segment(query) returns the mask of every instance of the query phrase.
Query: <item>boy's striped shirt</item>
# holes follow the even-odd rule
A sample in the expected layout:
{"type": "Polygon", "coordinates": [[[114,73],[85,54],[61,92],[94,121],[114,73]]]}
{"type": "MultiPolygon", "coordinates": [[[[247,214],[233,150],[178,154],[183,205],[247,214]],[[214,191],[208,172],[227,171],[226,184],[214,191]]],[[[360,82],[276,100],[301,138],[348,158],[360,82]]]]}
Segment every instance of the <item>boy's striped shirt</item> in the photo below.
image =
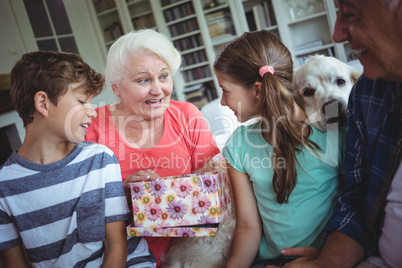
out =
{"type": "MultiPolygon", "coordinates": [[[[0,170],[0,250],[11,248],[23,242],[32,263],[35,267],[100,267],[103,260],[105,232],[105,223],[128,220],[129,212],[123,188],[119,163],[111,150],[102,145],[85,142],[78,146],[70,155],[60,161],[46,165],[35,164],[20,157],[17,153],[13,153],[0,170]]],[[[129,250],[128,263],[137,263],[139,267],[154,267],[154,257],[150,255],[146,243],[138,238],[130,238],[127,245],[129,250]]]]}

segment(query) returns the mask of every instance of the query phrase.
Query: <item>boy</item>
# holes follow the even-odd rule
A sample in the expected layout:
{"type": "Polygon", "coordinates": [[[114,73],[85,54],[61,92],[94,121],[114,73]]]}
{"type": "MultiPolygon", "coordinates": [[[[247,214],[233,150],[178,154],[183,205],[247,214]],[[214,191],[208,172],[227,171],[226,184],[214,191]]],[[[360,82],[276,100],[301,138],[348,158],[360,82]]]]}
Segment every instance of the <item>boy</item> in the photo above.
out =
{"type": "Polygon", "coordinates": [[[14,106],[23,120],[26,131],[26,137],[19,151],[12,154],[0,170],[0,257],[5,267],[25,267],[31,265],[35,267],[123,267],[137,264],[137,267],[155,267],[155,258],[149,254],[146,242],[138,238],[126,240],[125,223],[129,214],[123,188],[119,164],[113,153],[106,147],[98,144],[83,142],[88,127],[97,114],[89,102],[104,89],[104,76],[92,69],[76,54],[57,52],[39,51],[25,54],[16,64],[11,72],[11,88],[10,93],[14,106]]]}

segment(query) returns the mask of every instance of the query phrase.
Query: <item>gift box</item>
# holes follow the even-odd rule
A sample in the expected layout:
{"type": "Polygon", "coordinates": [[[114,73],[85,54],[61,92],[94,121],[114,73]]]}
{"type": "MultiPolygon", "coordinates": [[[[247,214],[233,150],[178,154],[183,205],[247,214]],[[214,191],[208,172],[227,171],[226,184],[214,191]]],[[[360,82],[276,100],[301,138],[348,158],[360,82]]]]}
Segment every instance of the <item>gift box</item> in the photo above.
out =
{"type": "Polygon", "coordinates": [[[127,232],[129,236],[163,236],[168,237],[191,236],[215,236],[219,229],[219,224],[225,220],[231,213],[231,204],[229,184],[226,171],[219,171],[206,173],[175,176],[162,178],[156,181],[148,181],[132,183],[130,185],[134,220],[132,225],[127,227],[127,232]]]}

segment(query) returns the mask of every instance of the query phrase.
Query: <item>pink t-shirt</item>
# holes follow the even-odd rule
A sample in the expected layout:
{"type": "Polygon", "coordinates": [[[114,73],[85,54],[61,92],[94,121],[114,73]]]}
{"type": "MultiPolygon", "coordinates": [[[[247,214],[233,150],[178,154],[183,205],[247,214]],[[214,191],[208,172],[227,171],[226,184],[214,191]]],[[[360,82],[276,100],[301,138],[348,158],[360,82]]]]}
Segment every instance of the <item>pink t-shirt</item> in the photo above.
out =
{"type": "Polygon", "coordinates": [[[129,175],[141,170],[149,169],[153,170],[162,177],[175,175],[188,174],[199,169],[205,165],[212,157],[220,152],[217,146],[210,130],[202,114],[193,104],[186,102],[170,101],[170,104],[164,115],[164,132],[162,137],[158,144],[152,148],[146,149],[138,149],[131,146],[122,138],[116,128],[111,116],[108,105],[96,109],[97,113],[97,117],[93,119],[89,131],[86,135],[86,140],[106,145],[114,152],[121,166],[123,180],[129,175]]]}

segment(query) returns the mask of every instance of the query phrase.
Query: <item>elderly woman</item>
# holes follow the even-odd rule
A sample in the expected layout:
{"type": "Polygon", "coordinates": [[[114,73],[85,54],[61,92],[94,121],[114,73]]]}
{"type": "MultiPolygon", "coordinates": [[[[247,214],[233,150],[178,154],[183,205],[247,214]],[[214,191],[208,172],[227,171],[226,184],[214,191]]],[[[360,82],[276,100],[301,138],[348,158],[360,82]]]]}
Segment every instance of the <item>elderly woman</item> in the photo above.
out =
{"type": "MultiPolygon", "coordinates": [[[[110,48],[107,59],[106,76],[110,82],[114,93],[121,101],[117,104],[103,106],[97,109],[98,116],[93,121],[86,136],[87,140],[106,145],[115,153],[120,163],[124,186],[128,191],[130,182],[145,180],[154,180],[160,177],[209,171],[213,156],[220,152],[214,140],[206,122],[200,111],[191,103],[174,101],[170,99],[173,88],[172,76],[179,67],[181,62],[181,56],[167,37],[151,29],[146,29],[131,32],[119,38],[110,48]]],[[[160,255],[166,251],[172,238],[148,238],[149,249],[155,254],[159,266],[160,255]]]]}

